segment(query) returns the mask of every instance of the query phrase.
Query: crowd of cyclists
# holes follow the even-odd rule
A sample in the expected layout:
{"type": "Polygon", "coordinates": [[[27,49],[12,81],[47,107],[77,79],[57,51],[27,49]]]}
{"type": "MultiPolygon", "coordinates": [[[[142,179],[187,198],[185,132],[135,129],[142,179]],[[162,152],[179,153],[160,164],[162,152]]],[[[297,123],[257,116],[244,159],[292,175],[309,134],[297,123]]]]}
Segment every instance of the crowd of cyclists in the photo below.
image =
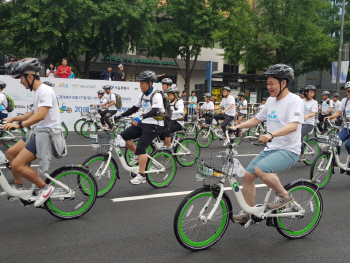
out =
{"type": "MultiPolygon", "coordinates": [[[[315,126],[317,122],[320,130],[324,132],[327,128],[327,119],[339,121],[343,118],[350,118],[350,82],[346,83],[345,87],[348,97],[338,100],[340,94],[334,94],[331,100],[329,91],[322,92],[322,104],[315,101],[316,87],[308,84],[300,95],[289,92],[288,85],[294,80],[294,72],[292,68],[283,64],[276,64],[263,73],[267,80],[267,88],[270,94],[269,98],[263,98],[256,115],[246,121],[249,106],[244,93],[238,93],[238,104],[232,95],[230,87],[224,87],[222,91],[222,100],[216,107],[212,100],[212,94],[204,93],[204,102],[201,106],[193,101],[189,103],[195,105],[190,112],[186,112],[185,103],[180,97],[180,92],[167,77],[162,80],[162,91],[156,90],[153,84],[157,81],[157,76],[153,71],[147,70],[139,74],[140,87],[141,91],[135,104],[120,115],[116,106],[117,100],[116,95],[111,92],[111,86],[105,85],[102,90],[97,91],[99,101],[92,105],[95,114],[99,113],[101,117],[101,122],[107,133],[113,133],[115,129],[110,120],[113,115],[116,121],[139,112],[138,117],[134,117],[132,125],[119,134],[125,142],[125,147],[135,154],[129,165],[138,164],[138,172],[129,182],[135,186],[146,182],[147,149],[156,137],[160,137],[168,151],[173,152],[172,145],[172,134],[184,130],[186,114],[193,114],[196,110],[204,122],[209,123],[214,120],[223,134],[235,132],[257,126],[262,123],[266,126],[266,133],[260,134],[259,141],[266,144],[266,148],[257,155],[245,169],[242,192],[246,202],[250,206],[254,207],[256,191],[254,182],[258,177],[269,187],[276,191],[276,198],[266,207],[273,211],[279,210],[295,201],[293,195],[285,189],[281,183],[277,174],[290,168],[299,160],[303,160],[303,139],[315,126]]],[[[1,117],[7,123],[1,126],[3,130],[20,129],[34,125],[33,133],[19,141],[6,152],[6,156],[9,161],[14,178],[13,189],[24,190],[23,177],[39,187],[39,195],[34,205],[38,207],[45,203],[55,191],[55,186],[46,183],[30,165],[35,159],[39,159],[41,169],[48,170],[51,157],[57,149],[49,147],[49,151],[42,146],[51,144],[50,139],[53,133],[61,128],[61,122],[57,100],[54,90],[49,86],[41,82],[39,75],[41,64],[37,58],[22,59],[12,73],[13,78],[19,79],[24,88],[34,92],[34,110],[24,115],[8,118],[5,111],[1,111],[1,117]]],[[[231,217],[236,223],[245,224],[251,219],[251,215],[245,211],[231,217]]],[[[347,141],[350,137],[349,130],[345,126],[339,134],[340,141],[347,141]]],[[[64,138],[60,136],[55,143],[61,146],[65,144],[64,138]]],[[[350,145],[349,141],[344,145],[350,155],[350,145]]],[[[7,84],[0,82],[1,91],[5,88],[7,84]]],[[[6,100],[0,95],[1,104],[6,100]]]]}

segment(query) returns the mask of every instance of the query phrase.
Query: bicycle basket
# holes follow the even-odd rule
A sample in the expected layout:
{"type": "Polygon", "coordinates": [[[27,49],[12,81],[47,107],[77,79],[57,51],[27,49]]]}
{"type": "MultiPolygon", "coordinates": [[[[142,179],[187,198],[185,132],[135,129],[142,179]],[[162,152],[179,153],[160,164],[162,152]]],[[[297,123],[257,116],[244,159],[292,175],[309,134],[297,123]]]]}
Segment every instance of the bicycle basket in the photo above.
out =
{"type": "Polygon", "coordinates": [[[337,134],[330,134],[327,136],[323,137],[319,137],[317,138],[317,142],[318,142],[320,147],[323,148],[330,146],[332,147],[341,146],[342,142],[337,134]]]}
{"type": "Polygon", "coordinates": [[[205,114],[204,117],[206,125],[207,124],[212,124],[214,116],[211,114],[205,114]]]}
{"type": "Polygon", "coordinates": [[[80,112],[81,116],[81,117],[90,118],[94,117],[92,116],[94,115],[90,112],[82,111],[80,112]]]}
{"type": "Polygon", "coordinates": [[[97,150],[98,155],[99,154],[103,154],[107,153],[111,145],[113,144],[114,140],[112,137],[111,139],[109,135],[105,133],[101,133],[101,134],[90,135],[91,140],[91,144],[93,148],[93,149],[97,150]]]}

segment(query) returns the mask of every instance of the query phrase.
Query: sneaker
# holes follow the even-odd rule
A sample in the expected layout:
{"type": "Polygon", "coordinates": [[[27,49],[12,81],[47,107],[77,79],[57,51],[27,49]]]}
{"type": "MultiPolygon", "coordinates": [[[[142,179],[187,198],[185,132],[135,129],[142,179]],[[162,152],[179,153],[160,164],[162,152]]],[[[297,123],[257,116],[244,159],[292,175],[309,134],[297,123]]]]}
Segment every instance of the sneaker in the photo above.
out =
{"type": "Polygon", "coordinates": [[[235,223],[238,223],[243,225],[247,223],[249,221],[250,217],[250,215],[245,213],[243,210],[241,210],[238,215],[233,215],[232,218],[235,223]]]}
{"type": "Polygon", "coordinates": [[[300,158],[299,156],[298,162],[302,162],[305,161],[305,157],[301,155],[300,154],[300,158]]]}
{"type": "Polygon", "coordinates": [[[133,166],[134,165],[138,163],[139,162],[139,158],[138,155],[135,155],[131,161],[130,160],[129,165],[133,166]]]}
{"type": "Polygon", "coordinates": [[[55,188],[51,185],[50,185],[44,190],[39,190],[39,195],[37,200],[35,201],[34,206],[37,207],[38,207],[44,203],[51,195],[55,190],[55,188]]]}
{"type": "Polygon", "coordinates": [[[146,181],[146,177],[142,176],[141,174],[137,174],[137,176],[131,180],[130,179],[130,183],[134,185],[138,185],[142,183],[145,183],[146,181]]]}
{"type": "Polygon", "coordinates": [[[284,197],[284,196],[278,193],[276,196],[274,201],[270,203],[268,203],[267,207],[271,210],[277,210],[284,207],[285,206],[293,202],[294,200],[293,196],[289,193],[288,197],[284,197]]]}

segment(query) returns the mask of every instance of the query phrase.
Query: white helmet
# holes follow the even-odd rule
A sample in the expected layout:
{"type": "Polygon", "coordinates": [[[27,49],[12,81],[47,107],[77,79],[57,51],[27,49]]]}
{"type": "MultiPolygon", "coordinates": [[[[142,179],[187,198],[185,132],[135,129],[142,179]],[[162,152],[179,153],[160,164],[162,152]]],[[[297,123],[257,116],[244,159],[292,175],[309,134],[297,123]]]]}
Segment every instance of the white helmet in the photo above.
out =
{"type": "Polygon", "coordinates": [[[348,81],[347,83],[346,81],[345,88],[346,89],[350,87],[350,81],[348,81]]]}

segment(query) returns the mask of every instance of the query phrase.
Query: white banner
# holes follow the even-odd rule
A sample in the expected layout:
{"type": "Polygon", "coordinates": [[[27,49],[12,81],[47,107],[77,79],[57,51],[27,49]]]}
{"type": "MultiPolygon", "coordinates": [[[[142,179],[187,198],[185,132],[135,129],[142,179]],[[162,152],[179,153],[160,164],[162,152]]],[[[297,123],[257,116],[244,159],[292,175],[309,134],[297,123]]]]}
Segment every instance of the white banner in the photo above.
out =
{"type": "MultiPolygon", "coordinates": [[[[81,111],[88,111],[89,105],[98,103],[99,101],[97,93],[104,85],[112,85],[112,92],[119,94],[122,98],[123,107],[119,112],[123,112],[134,105],[141,91],[139,82],[124,82],[96,80],[78,79],[41,78],[41,82],[48,81],[55,85],[53,88],[59,101],[60,106],[61,120],[65,122],[70,132],[73,131],[75,121],[79,119],[81,111]]],[[[14,100],[15,106],[15,110],[8,115],[11,116],[17,116],[18,113],[25,113],[28,111],[27,106],[33,103],[34,93],[27,90],[24,86],[20,84],[20,80],[13,79],[9,76],[0,75],[0,81],[4,81],[7,85],[3,92],[10,96],[14,100]]],[[[157,83],[153,85],[157,89],[161,90],[161,83],[157,83]]]]}
{"type": "MultiPolygon", "coordinates": [[[[346,81],[348,73],[349,65],[349,61],[342,61],[341,64],[340,80],[339,83],[346,83],[346,81]]],[[[337,78],[338,62],[332,62],[332,83],[336,83],[337,78]]]]}

